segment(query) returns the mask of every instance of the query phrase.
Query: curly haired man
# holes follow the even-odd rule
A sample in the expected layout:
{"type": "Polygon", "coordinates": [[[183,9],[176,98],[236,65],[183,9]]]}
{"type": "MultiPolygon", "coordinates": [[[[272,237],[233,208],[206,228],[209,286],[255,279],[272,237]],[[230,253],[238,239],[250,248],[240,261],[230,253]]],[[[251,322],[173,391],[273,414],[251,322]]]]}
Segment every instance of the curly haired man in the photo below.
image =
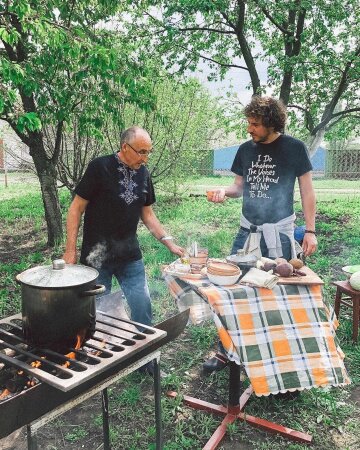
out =
{"type": "MultiPolygon", "coordinates": [[[[240,145],[231,169],[235,176],[234,183],[226,188],[213,191],[208,201],[220,203],[227,197],[236,198],[242,196],[243,200],[239,231],[234,240],[231,254],[236,254],[238,249],[247,248],[251,239],[258,239],[259,251],[262,256],[273,258],[282,257],[289,259],[296,257],[296,250],[294,236],[294,188],[296,179],[298,180],[305,221],[305,234],[303,238],[302,247],[304,256],[308,256],[316,251],[317,245],[315,230],[315,217],[316,205],[311,173],[312,167],[307,149],[303,142],[284,133],[287,115],[285,106],[281,101],[270,97],[254,96],[251,102],[245,107],[244,112],[248,122],[247,130],[252,139],[240,145]]],[[[219,353],[204,364],[204,371],[209,372],[222,369],[228,363],[220,348],[219,353]]]]}

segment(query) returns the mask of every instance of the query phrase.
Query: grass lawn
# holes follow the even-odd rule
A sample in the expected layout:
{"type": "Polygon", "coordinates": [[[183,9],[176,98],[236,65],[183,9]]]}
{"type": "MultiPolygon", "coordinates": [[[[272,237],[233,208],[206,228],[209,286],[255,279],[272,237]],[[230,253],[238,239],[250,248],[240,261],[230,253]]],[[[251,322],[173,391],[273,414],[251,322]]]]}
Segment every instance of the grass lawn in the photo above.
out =
{"type": "MultiPolygon", "coordinates": [[[[313,449],[320,450],[336,449],[353,450],[360,448],[359,408],[354,401],[360,401],[360,345],[351,345],[351,312],[342,311],[338,335],[342,349],[346,355],[346,364],[353,383],[345,389],[314,389],[304,392],[295,400],[282,400],[275,398],[252,398],[246,409],[247,413],[282,424],[313,435],[313,449]]],[[[47,249],[42,204],[37,184],[26,181],[19,183],[12,179],[8,189],[0,184],[0,260],[0,318],[20,312],[20,290],[15,281],[16,274],[32,266],[46,264],[62,255],[63,248],[47,249]]],[[[317,223],[319,246],[318,252],[307,260],[307,264],[321,276],[325,283],[324,296],[331,304],[335,295],[330,281],[345,279],[340,267],[349,264],[360,263],[360,194],[343,195],[330,192],[327,198],[319,198],[317,223]]],[[[159,218],[181,245],[186,245],[189,237],[208,249],[211,257],[223,257],[227,255],[239,224],[240,201],[231,199],[221,205],[209,204],[203,195],[173,200],[167,197],[159,197],[155,208],[159,218]]],[[[215,347],[217,334],[213,323],[207,322],[200,326],[189,326],[183,335],[162,350],[162,369],[169,374],[162,382],[163,393],[170,389],[217,403],[226,403],[228,374],[226,370],[214,376],[203,378],[200,373],[201,365],[215,347]]],[[[152,380],[134,373],[110,389],[111,438],[113,449],[152,449],[155,431],[152,386],[152,380]]],[[[96,396],[39,430],[38,442],[41,449],[57,449],[102,448],[100,399],[96,396]]],[[[163,395],[162,402],[166,450],[200,449],[220,422],[220,418],[185,407],[177,400],[169,400],[163,395]]],[[[154,324],[176,312],[176,308],[160,276],[160,266],[173,260],[172,255],[148,233],[144,227],[140,226],[139,233],[153,300],[154,324]]],[[[299,450],[307,447],[256,430],[239,422],[230,427],[221,449],[282,449],[299,450]]],[[[201,192],[202,186],[229,184],[231,178],[210,177],[191,181],[192,192],[201,192]]],[[[316,188],[359,189],[359,182],[347,182],[320,180],[315,182],[316,188]]],[[[61,189],[61,204],[65,215],[70,197],[61,189]]],[[[295,206],[301,224],[300,203],[297,199],[295,206]]]]}

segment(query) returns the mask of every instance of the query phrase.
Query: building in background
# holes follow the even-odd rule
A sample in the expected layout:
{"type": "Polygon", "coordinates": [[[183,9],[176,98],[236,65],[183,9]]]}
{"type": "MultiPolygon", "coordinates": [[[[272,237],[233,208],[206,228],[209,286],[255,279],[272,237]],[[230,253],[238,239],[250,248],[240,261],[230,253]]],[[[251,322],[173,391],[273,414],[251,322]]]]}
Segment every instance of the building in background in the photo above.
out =
{"type": "MultiPolygon", "coordinates": [[[[227,175],[232,176],[231,167],[237,151],[241,143],[231,146],[219,148],[214,150],[213,165],[213,174],[227,175]]],[[[325,172],[326,164],[326,158],[327,152],[325,148],[319,147],[312,157],[311,156],[311,160],[313,167],[313,172],[315,176],[324,176],[325,172]]]]}
{"type": "Polygon", "coordinates": [[[32,163],[32,160],[29,154],[29,149],[19,138],[7,123],[7,122],[0,120],[0,171],[7,169],[7,171],[27,170],[32,163]]]}

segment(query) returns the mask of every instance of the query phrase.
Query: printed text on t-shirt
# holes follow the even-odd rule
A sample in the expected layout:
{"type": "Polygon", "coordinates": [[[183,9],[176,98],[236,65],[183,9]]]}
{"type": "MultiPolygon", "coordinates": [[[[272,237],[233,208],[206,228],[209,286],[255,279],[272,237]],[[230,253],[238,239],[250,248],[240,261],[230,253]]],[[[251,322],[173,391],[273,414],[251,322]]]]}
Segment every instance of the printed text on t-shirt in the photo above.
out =
{"type": "Polygon", "coordinates": [[[268,191],[270,187],[270,184],[277,184],[279,180],[278,175],[276,178],[276,164],[271,164],[272,158],[268,155],[258,155],[258,158],[256,162],[252,161],[251,166],[248,170],[246,181],[250,184],[249,193],[250,198],[272,198],[268,195],[268,191]]]}

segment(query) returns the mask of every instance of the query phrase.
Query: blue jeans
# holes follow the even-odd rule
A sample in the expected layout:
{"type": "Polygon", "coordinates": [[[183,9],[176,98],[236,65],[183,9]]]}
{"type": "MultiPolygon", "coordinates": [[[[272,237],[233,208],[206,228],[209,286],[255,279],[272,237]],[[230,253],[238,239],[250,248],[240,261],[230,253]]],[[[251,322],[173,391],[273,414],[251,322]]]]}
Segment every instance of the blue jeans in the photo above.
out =
{"type": "Polygon", "coordinates": [[[112,275],[116,277],[130,307],[132,320],[147,325],[151,325],[152,315],[150,294],[147,282],[143,260],[115,263],[107,263],[99,269],[97,269],[99,273],[98,283],[104,285],[106,289],[105,293],[101,295],[109,294],[111,290],[112,275]]]}

